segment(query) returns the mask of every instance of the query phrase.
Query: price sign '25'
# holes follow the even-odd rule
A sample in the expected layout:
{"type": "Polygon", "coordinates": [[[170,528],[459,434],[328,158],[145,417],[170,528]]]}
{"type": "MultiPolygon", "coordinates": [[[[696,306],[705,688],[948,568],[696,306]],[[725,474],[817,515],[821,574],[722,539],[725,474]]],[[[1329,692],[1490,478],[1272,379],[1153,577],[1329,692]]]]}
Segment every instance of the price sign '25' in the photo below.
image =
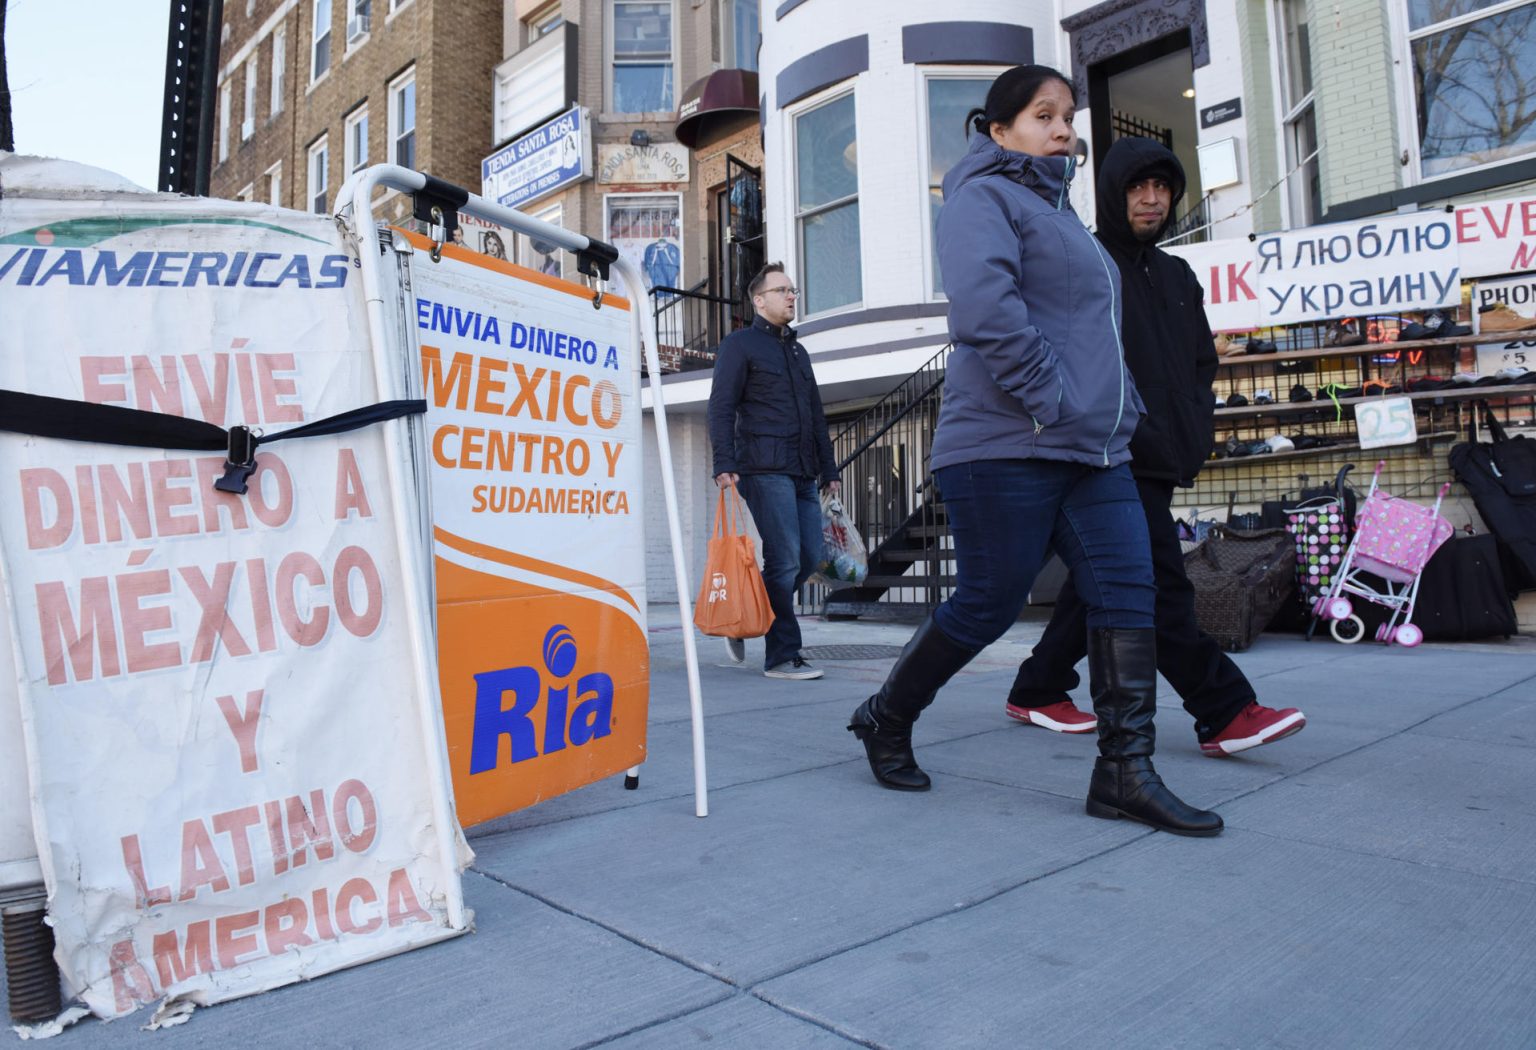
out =
{"type": "Polygon", "coordinates": [[[1397,397],[1359,403],[1354,407],[1359,447],[1365,449],[1412,444],[1418,437],[1411,398],[1397,397]]]}

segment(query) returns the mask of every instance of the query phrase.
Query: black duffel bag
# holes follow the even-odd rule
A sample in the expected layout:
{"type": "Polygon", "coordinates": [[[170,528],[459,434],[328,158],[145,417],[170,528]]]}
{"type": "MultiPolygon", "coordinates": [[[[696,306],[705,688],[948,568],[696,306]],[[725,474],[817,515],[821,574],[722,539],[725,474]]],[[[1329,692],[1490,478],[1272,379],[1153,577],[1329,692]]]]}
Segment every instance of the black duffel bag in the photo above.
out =
{"type": "Polygon", "coordinates": [[[1469,427],[1469,440],[1453,447],[1448,456],[1451,468],[1470,493],[1479,514],[1499,541],[1507,582],[1518,591],[1536,588],[1536,441],[1523,436],[1510,438],[1485,400],[1473,405],[1469,427]],[[1478,442],[1476,430],[1479,414],[1492,441],[1478,442]]]}
{"type": "MultiPolygon", "coordinates": [[[[1466,641],[1498,637],[1507,638],[1520,632],[1510,589],[1506,584],[1496,539],[1489,533],[1452,538],[1438,549],[1422,571],[1411,622],[1422,628],[1425,641],[1466,641]]],[[[1359,601],[1353,607],[1365,626],[1365,636],[1370,639],[1391,614],[1389,609],[1371,602],[1359,601]]],[[[1377,589],[1385,588],[1384,580],[1364,572],[1362,579],[1377,589]]]]}

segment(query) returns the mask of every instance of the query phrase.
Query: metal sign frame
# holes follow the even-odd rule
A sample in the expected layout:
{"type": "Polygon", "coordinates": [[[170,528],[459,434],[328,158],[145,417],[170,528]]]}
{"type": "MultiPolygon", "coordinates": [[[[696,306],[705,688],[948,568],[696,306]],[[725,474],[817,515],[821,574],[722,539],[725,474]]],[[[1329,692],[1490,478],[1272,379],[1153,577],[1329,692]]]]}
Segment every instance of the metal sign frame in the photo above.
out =
{"type": "MultiPolygon", "coordinates": [[[[337,195],[336,219],[360,244],[359,259],[367,303],[370,338],[380,370],[389,359],[386,337],[391,330],[382,291],[382,258],[395,250],[392,239],[384,240],[374,208],[375,189],[397,190],[423,200],[438,201],[443,239],[457,219],[446,211],[453,209],[562,247],[577,256],[579,270],[597,282],[615,272],[631,304],[631,336],[644,353],[655,419],[658,454],[682,627],[691,714],[696,817],[708,816],[707,783],[702,702],[697,652],[662,386],[655,319],[646,307],[649,301],[641,272],[608,244],[506,207],[420,172],[393,165],[374,165],[347,178],[337,195]]],[[[640,767],[631,768],[625,786],[634,785],[640,767]]]]}

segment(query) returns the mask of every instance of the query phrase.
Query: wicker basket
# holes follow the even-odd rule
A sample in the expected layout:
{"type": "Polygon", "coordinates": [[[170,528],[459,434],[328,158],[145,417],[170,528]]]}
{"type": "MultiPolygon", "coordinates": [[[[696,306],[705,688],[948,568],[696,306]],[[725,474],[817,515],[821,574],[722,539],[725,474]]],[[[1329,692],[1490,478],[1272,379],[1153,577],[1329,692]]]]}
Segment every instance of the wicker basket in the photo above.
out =
{"type": "Polygon", "coordinates": [[[1195,590],[1195,607],[1199,626],[1229,652],[1246,650],[1291,594],[1295,584],[1295,564],[1294,539],[1286,529],[1273,529],[1247,532],[1220,526],[1213,528],[1204,542],[1185,556],[1185,570],[1195,590]]]}

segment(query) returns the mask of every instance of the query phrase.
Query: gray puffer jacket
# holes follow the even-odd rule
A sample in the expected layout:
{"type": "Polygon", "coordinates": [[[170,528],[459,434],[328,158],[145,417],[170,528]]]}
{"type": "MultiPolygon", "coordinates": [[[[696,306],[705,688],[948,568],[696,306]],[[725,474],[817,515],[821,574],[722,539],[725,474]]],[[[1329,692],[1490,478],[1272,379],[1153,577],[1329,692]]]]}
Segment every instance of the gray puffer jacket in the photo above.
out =
{"type": "Polygon", "coordinates": [[[955,346],[948,362],[942,406],[931,452],[932,468],[985,459],[1042,458],[1106,467],[1128,461],[1130,439],[1144,410],[1124,361],[1120,335],[1120,276],[1117,267],[1065,199],[1074,161],[1067,157],[1036,157],[1005,150],[985,135],[975,135],[967,155],[946,175],[937,235],[939,259],[950,304],[948,329],[955,346]]]}

